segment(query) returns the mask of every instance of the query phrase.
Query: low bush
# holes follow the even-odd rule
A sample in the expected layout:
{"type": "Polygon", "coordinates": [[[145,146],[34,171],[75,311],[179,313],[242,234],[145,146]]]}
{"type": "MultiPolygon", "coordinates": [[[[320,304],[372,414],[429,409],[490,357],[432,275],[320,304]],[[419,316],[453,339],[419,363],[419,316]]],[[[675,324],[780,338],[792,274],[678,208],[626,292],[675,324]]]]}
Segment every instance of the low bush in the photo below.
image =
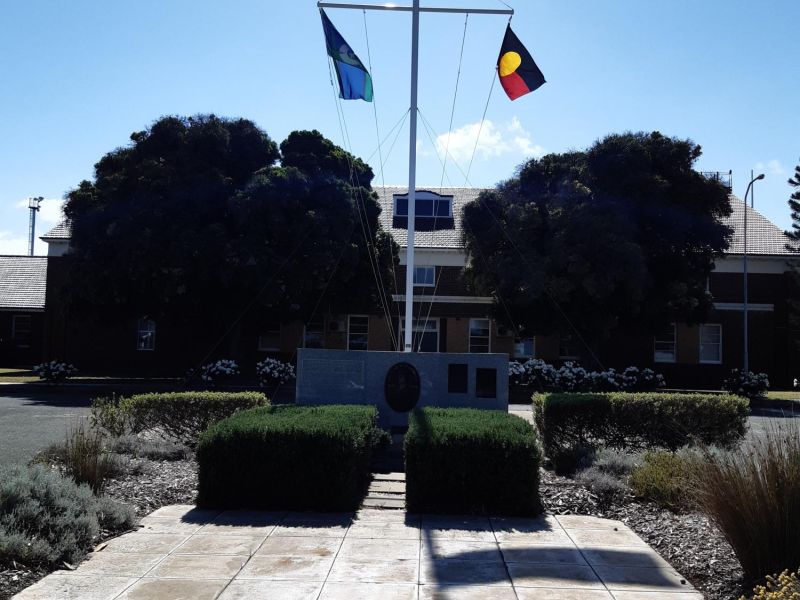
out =
{"type": "Polygon", "coordinates": [[[281,509],[334,511],[356,509],[359,505],[369,477],[369,465],[373,450],[386,436],[376,425],[378,411],[374,406],[328,405],[324,406],[272,406],[243,411],[210,427],[200,438],[197,450],[198,469],[198,505],[219,508],[281,509]]]}
{"type": "Polygon", "coordinates": [[[723,383],[723,388],[730,393],[744,397],[750,400],[762,400],[766,398],[769,387],[769,381],[766,373],[755,373],[748,371],[741,371],[738,369],[733,369],[730,376],[723,383]]]}
{"type": "MultiPolygon", "coordinates": [[[[754,590],[753,600],[800,600],[800,569],[795,573],[785,570],[777,576],[767,576],[765,585],[761,586],[757,586],[754,590]]],[[[745,600],[744,595],[739,600],[745,600]]]]}
{"type": "Polygon", "coordinates": [[[130,420],[127,411],[123,410],[120,406],[124,400],[124,397],[113,394],[110,396],[99,397],[92,399],[89,418],[92,427],[106,432],[113,437],[118,437],[123,436],[130,431],[130,420]]]}
{"type": "Polygon", "coordinates": [[[0,563],[14,561],[30,566],[55,566],[65,562],[78,563],[92,547],[101,529],[117,532],[129,529],[135,518],[131,509],[106,498],[96,498],[87,485],[80,485],[40,465],[28,467],[18,465],[0,470],[0,563]]]}
{"type": "Polygon", "coordinates": [[[672,510],[676,510],[688,507],[690,503],[691,479],[692,472],[697,460],[696,456],[688,452],[681,452],[675,453],[662,451],[660,452],[649,452],[644,455],[642,463],[633,469],[630,475],[630,485],[635,495],[642,499],[653,502],[672,510]]]}
{"type": "Polygon", "coordinates": [[[584,468],[577,473],[576,480],[596,495],[601,505],[605,505],[624,497],[630,493],[628,482],[631,473],[640,461],[639,455],[625,453],[606,448],[590,455],[584,461],[584,468]]]}
{"type": "Polygon", "coordinates": [[[256,364],[256,372],[259,377],[260,386],[276,386],[295,379],[295,371],[292,365],[273,358],[266,358],[256,364]]]}
{"type": "Polygon", "coordinates": [[[191,392],[155,393],[135,395],[121,401],[118,407],[126,416],[134,433],[150,430],[158,431],[191,447],[195,445],[200,434],[214,423],[229,417],[239,411],[268,404],[267,398],[260,392],[220,392],[196,391],[191,392]]]}
{"type": "Polygon", "coordinates": [[[74,365],[56,360],[51,361],[35,365],[32,369],[40,378],[50,384],[58,384],[73,376],[78,372],[74,365]]]}
{"type": "Polygon", "coordinates": [[[175,461],[187,459],[191,454],[191,450],[186,446],[169,440],[157,439],[148,439],[135,435],[127,435],[112,440],[109,444],[111,451],[123,455],[129,455],[136,458],[144,458],[155,461],[175,461]]]}
{"type": "Polygon", "coordinates": [[[108,478],[120,473],[121,467],[119,460],[113,455],[105,450],[103,435],[99,430],[92,428],[87,428],[83,421],[78,421],[67,434],[64,448],[63,463],[66,473],[74,479],[77,484],[85,483],[96,493],[102,491],[108,478]]]}
{"type": "Polygon", "coordinates": [[[532,392],[600,392],[623,391],[646,391],[655,390],[665,385],[663,376],[648,368],[641,370],[633,365],[620,372],[612,368],[601,371],[588,371],[574,362],[567,362],[557,368],[540,359],[530,359],[524,362],[510,361],[509,366],[509,382],[514,385],[530,388],[532,392]]]}
{"type": "Polygon", "coordinates": [[[504,412],[469,409],[424,408],[413,411],[405,438],[406,500],[407,510],[415,512],[537,515],[542,509],[539,496],[539,467],[541,455],[535,429],[524,420],[504,412]]]}
{"type": "Polygon", "coordinates": [[[734,451],[715,455],[707,453],[694,471],[692,481],[696,501],[699,507],[720,529],[732,547],[747,577],[754,582],[785,569],[796,569],[800,562],[800,427],[788,427],[770,430],[734,451]]]}
{"type": "Polygon", "coordinates": [[[574,448],[607,446],[618,449],[641,450],[662,448],[672,450],[696,442],[710,445],[731,446],[740,440],[746,431],[748,404],[745,399],[730,395],[677,393],[619,393],[585,394],[564,393],[538,394],[533,397],[535,418],[543,439],[546,454],[551,458],[572,452],[574,448]]]}
{"type": "Polygon", "coordinates": [[[202,366],[200,370],[200,379],[209,384],[232,378],[234,376],[239,374],[239,367],[235,360],[229,359],[221,359],[214,362],[202,366]]]}

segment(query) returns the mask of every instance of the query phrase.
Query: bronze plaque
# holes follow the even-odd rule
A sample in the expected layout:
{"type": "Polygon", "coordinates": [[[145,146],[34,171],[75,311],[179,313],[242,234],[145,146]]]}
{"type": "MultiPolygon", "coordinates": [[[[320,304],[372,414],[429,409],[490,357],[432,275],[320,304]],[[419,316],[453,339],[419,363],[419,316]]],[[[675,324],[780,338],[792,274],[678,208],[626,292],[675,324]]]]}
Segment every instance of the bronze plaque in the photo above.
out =
{"type": "Polygon", "coordinates": [[[406,362],[401,362],[395,364],[389,368],[385,378],[384,390],[385,398],[389,406],[394,410],[398,412],[408,412],[414,408],[419,400],[420,392],[420,380],[419,375],[414,366],[406,362]]]}

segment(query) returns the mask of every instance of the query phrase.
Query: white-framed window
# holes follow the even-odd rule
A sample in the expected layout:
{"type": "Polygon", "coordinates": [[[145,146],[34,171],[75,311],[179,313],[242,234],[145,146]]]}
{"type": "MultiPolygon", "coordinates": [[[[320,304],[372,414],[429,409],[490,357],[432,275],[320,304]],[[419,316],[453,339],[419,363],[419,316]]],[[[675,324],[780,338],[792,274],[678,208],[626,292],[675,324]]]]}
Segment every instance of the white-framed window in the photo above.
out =
{"type": "Polygon", "coordinates": [[[559,340],[559,359],[564,360],[575,360],[580,358],[579,348],[576,337],[570,333],[565,333],[560,335],[559,340]]]}
{"type": "Polygon", "coordinates": [[[474,353],[488,353],[490,350],[490,319],[486,318],[472,318],[469,322],[469,352],[474,353]]]}
{"type": "MultiPolygon", "coordinates": [[[[452,218],[452,197],[438,197],[434,198],[422,197],[415,197],[415,218],[452,218]]],[[[394,216],[401,217],[408,217],[408,196],[403,197],[395,196],[394,216]]]]}
{"type": "Polygon", "coordinates": [[[137,342],[136,349],[139,351],[151,351],[155,350],[156,324],[153,320],[146,318],[142,318],[137,321],[137,342]]]}
{"type": "Polygon", "coordinates": [[[258,337],[258,351],[270,351],[272,352],[279,351],[281,346],[281,328],[280,323],[275,322],[266,324],[266,325],[258,337]]]}
{"type": "Polygon", "coordinates": [[[699,344],[699,363],[721,364],[722,360],[721,346],[722,328],[721,324],[701,324],[699,327],[699,344]]]}
{"type": "Polygon", "coordinates": [[[348,350],[368,350],[369,317],[365,315],[348,315],[348,350]]]}
{"type": "Polygon", "coordinates": [[[515,340],[514,353],[515,358],[535,358],[535,337],[529,338],[519,338],[515,340]]]}
{"type": "Polygon", "coordinates": [[[32,322],[31,315],[12,315],[12,329],[11,336],[17,346],[21,348],[26,348],[30,347],[32,335],[32,322]]]}
{"type": "Polygon", "coordinates": [[[435,286],[435,266],[414,266],[413,283],[416,286],[435,286]]]}
{"type": "MultiPolygon", "coordinates": [[[[414,351],[427,352],[439,352],[439,320],[435,318],[427,319],[413,319],[412,343],[414,351]]],[[[400,344],[403,344],[405,328],[405,318],[400,319],[399,336],[400,344]]]]}
{"type": "Polygon", "coordinates": [[[304,325],[303,347],[308,348],[324,348],[325,336],[325,320],[324,316],[315,316],[304,325]]]}
{"type": "Polygon", "coordinates": [[[663,330],[658,333],[654,338],[654,362],[661,363],[676,363],[676,327],[674,323],[671,323],[663,330]]]}

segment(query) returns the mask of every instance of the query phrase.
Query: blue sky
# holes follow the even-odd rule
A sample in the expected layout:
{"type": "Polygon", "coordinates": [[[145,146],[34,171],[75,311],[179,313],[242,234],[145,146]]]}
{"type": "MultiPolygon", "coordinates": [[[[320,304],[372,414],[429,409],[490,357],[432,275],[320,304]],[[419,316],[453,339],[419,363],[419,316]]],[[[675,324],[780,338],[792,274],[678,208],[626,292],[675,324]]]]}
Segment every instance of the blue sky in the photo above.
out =
{"type": "MultiPolygon", "coordinates": [[[[55,223],[63,194],[93,173],[93,164],[106,152],[127,143],[130,133],[145,128],[161,115],[210,113],[251,118],[279,143],[291,130],[316,128],[340,145],[344,145],[331,88],[319,16],[315,2],[262,0],[138,0],[134,2],[30,0],[4,3],[0,37],[0,253],[25,253],[28,212],[23,206],[28,195],[47,198],[39,219],[38,235],[55,223]]],[[[800,81],[798,75],[800,4],[797,0],[724,0],[649,2],[638,0],[515,1],[512,26],[533,55],[549,82],[537,91],[511,103],[496,84],[490,101],[468,183],[485,187],[512,176],[516,166],[531,156],[583,148],[609,132],[648,130],[692,139],[704,147],[699,170],[733,170],[734,191],[742,196],[752,168],[765,171],[766,179],[756,184],[755,207],[783,228],[789,227],[787,179],[800,159],[800,81]]],[[[437,188],[443,173],[434,151],[448,128],[465,17],[428,14],[421,17],[420,74],[420,109],[434,131],[430,138],[420,123],[418,185],[437,188]]],[[[449,148],[464,170],[469,160],[489,90],[506,18],[474,15],[468,19],[465,50],[449,148]]],[[[409,107],[410,17],[407,13],[369,12],[367,19],[379,130],[384,137],[409,107]]],[[[352,151],[367,159],[378,145],[372,105],[359,100],[342,103],[352,151]]],[[[386,146],[383,178],[379,173],[377,153],[369,161],[378,173],[375,184],[403,184],[407,179],[407,125],[390,154],[386,146]]],[[[364,62],[368,62],[364,17],[361,11],[329,10],[328,15],[364,62]]],[[[497,0],[459,0],[459,6],[503,7],[497,0]]],[[[449,166],[444,184],[465,185],[464,175],[449,166]]],[[[456,0],[442,0],[435,5],[454,5],[456,0]]]]}

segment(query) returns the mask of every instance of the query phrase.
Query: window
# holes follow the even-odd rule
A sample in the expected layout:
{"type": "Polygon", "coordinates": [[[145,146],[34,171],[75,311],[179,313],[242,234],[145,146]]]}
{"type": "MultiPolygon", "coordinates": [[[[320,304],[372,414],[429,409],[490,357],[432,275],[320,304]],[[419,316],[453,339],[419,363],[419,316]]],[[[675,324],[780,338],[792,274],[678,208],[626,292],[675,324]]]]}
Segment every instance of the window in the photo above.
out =
{"type": "Polygon", "coordinates": [[[561,334],[559,340],[559,359],[566,360],[572,360],[580,358],[576,337],[571,334],[561,334]]]}
{"type": "MultiPolygon", "coordinates": [[[[452,218],[452,197],[434,198],[416,197],[415,202],[415,217],[420,218],[452,218]]],[[[408,196],[402,197],[395,196],[395,216],[400,217],[408,217],[408,196]]]]}
{"type": "Polygon", "coordinates": [[[12,338],[18,347],[25,348],[31,347],[30,346],[32,334],[31,317],[30,315],[13,315],[12,320],[12,338]]]}
{"type": "Polygon", "coordinates": [[[136,349],[139,351],[151,351],[155,350],[155,345],[156,325],[155,321],[146,318],[138,319],[137,326],[137,344],[136,349]]]}
{"type": "Polygon", "coordinates": [[[324,316],[317,317],[314,317],[307,322],[304,327],[303,346],[305,348],[324,348],[324,316]]]}
{"type": "Polygon", "coordinates": [[[469,352],[476,353],[488,353],[490,348],[490,319],[470,319],[469,328],[469,352]]]}
{"type": "Polygon", "coordinates": [[[421,286],[434,286],[435,282],[435,266],[415,266],[413,280],[414,285],[421,286]]]}
{"type": "Polygon", "coordinates": [[[676,362],[676,331],[675,324],[673,323],[655,336],[654,341],[654,362],[672,363],[676,362]]]}
{"type": "Polygon", "coordinates": [[[535,357],[535,338],[515,339],[514,354],[514,358],[531,358],[535,357]]]}
{"type": "Polygon", "coordinates": [[[348,350],[368,350],[368,333],[369,317],[362,315],[349,315],[348,320],[348,350]]]}
{"type": "Polygon", "coordinates": [[[280,351],[281,333],[280,323],[268,323],[258,338],[258,351],[280,351]]]}
{"type": "MultiPolygon", "coordinates": [[[[433,318],[431,319],[413,319],[412,340],[413,350],[423,352],[438,352],[439,344],[439,323],[438,319],[433,318]]],[[[405,319],[401,319],[400,324],[399,339],[402,347],[405,329],[405,319]]]]}
{"type": "Polygon", "coordinates": [[[708,363],[721,364],[721,324],[704,324],[699,327],[700,338],[699,359],[700,363],[708,363]]]}

